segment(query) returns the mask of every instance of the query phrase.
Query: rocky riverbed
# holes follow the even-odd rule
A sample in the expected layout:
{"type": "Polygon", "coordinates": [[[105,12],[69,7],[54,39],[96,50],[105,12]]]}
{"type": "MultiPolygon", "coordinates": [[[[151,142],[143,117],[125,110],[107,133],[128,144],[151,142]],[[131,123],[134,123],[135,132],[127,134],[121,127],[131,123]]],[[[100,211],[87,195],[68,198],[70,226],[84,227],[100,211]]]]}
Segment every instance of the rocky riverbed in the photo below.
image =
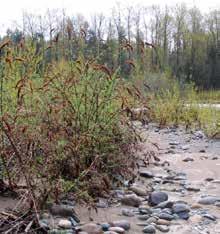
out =
{"type": "Polygon", "coordinates": [[[41,225],[48,229],[48,233],[62,233],[69,234],[73,233],[90,234],[99,234],[103,233],[107,234],[128,233],[132,234],[145,233],[206,234],[216,234],[220,233],[220,141],[207,139],[201,130],[188,133],[182,128],[171,128],[159,129],[156,125],[152,124],[144,128],[140,127],[143,135],[147,140],[142,146],[143,149],[140,154],[138,162],[139,168],[136,173],[136,179],[131,183],[123,180],[124,186],[120,188],[116,188],[110,192],[109,197],[103,198],[99,198],[97,202],[97,212],[75,204],[69,201],[65,201],[60,205],[52,205],[49,210],[41,218],[41,225]],[[154,156],[157,160],[147,160],[149,155],[154,156]]]}
{"type": "MultiPolygon", "coordinates": [[[[166,233],[164,232],[179,234],[216,234],[220,233],[220,152],[220,141],[207,139],[201,130],[187,133],[181,128],[172,128],[160,129],[155,125],[149,125],[143,133],[147,138],[143,151],[139,158],[144,158],[150,148],[156,152],[156,156],[160,158],[159,162],[153,163],[146,167],[144,161],[140,160],[140,165],[135,183],[124,189],[116,191],[115,192],[120,201],[111,207],[105,208],[99,208],[98,214],[93,213],[92,216],[98,223],[115,221],[126,220],[130,223],[130,230],[126,233],[166,233]]],[[[103,199],[101,203],[105,204],[103,199]]],[[[81,208],[78,213],[81,214],[81,208]]],[[[83,213],[81,217],[85,217],[83,213]]]]}

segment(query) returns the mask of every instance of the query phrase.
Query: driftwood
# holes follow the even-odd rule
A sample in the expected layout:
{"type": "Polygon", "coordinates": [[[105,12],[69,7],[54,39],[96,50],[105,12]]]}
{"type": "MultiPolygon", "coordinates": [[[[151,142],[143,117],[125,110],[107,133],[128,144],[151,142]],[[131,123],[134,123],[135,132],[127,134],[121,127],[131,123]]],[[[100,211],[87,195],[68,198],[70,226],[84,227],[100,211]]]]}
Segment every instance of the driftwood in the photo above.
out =
{"type": "MultiPolygon", "coordinates": [[[[14,212],[2,212],[4,211],[0,212],[0,233],[8,234],[12,234],[31,233],[37,233],[34,231],[38,228],[39,231],[39,227],[36,218],[35,214],[33,212],[29,212],[29,211],[21,215],[14,212]]],[[[43,231],[42,229],[42,233],[44,233],[43,231]]]]}

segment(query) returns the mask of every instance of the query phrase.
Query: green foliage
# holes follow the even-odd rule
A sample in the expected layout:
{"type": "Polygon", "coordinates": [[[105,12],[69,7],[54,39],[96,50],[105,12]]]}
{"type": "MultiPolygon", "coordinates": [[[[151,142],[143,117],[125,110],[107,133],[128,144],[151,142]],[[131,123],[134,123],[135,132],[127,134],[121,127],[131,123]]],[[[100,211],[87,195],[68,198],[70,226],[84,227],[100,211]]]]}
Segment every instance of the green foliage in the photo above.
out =
{"type": "Polygon", "coordinates": [[[180,95],[180,91],[177,85],[176,84],[170,89],[165,89],[159,90],[159,92],[154,95],[152,99],[152,103],[153,119],[154,117],[156,121],[158,121],[161,126],[164,126],[169,123],[174,124],[178,124],[181,117],[180,112],[181,114],[184,104],[184,103],[180,95]]]}
{"type": "Polygon", "coordinates": [[[30,201],[34,202],[38,208],[42,208],[48,198],[58,199],[61,193],[71,191],[78,197],[83,198],[84,193],[86,199],[90,196],[101,195],[111,188],[109,182],[118,174],[126,176],[130,174],[129,168],[133,165],[133,152],[131,145],[136,143],[136,134],[130,127],[130,122],[123,109],[130,108],[127,101],[128,93],[123,92],[129,86],[120,78],[117,71],[113,73],[110,69],[93,61],[86,61],[82,56],[76,61],[70,61],[62,60],[45,65],[43,69],[39,71],[38,67],[44,60],[42,48],[36,55],[36,44],[27,42],[24,48],[6,45],[1,60],[3,69],[2,78],[2,90],[1,94],[2,102],[1,125],[5,140],[1,142],[1,154],[7,163],[5,169],[8,173],[6,178],[12,187],[24,179],[30,193],[30,201]]]}
{"type": "Polygon", "coordinates": [[[202,91],[198,92],[198,97],[200,101],[201,99],[201,103],[215,103],[219,104],[220,102],[220,91],[216,90],[210,90],[206,91],[202,91]]]}
{"type": "Polygon", "coordinates": [[[65,16],[64,12],[57,11],[57,15],[53,15],[48,11],[49,15],[38,17],[28,14],[24,15],[23,26],[25,33],[17,29],[7,31],[7,35],[15,45],[25,41],[30,43],[36,47],[35,54],[36,56],[40,50],[45,50],[42,55],[44,59],[38,65],[38,72],[42,72],[46,64],[55,61],[67,60],[75,62],[80,55],[87,60],[95,59],[99,63],[104,64],[114,70],[119,69],[120,74],[125,78],[132,78],[132,68],[126,61],[134,61],[137,67],[143,74],[160,72],[165,73],[169,70],[180,81],[194,82],[198,87],[208,89],[212,88],[216,89],[220,87],[219,77],[220,71],[218,24],[217,20],[219,13],[218,9],[211,11],[207,14],[202,14],[197,7],[187,8],[185,4],[181,4],[172,9],[167,7],[163,8],[156,6],[150,7],[147,12],[148,17],[145,20],[145,10],[142,6],[128,9],[130,10],[124,12],[119,8],[115,8],[112,13],[112,17],[108,18],[102,15],[94,16],[93,20],[89,22],[83,17],[73,17],[65,16]],[[42,22],[42,18],[49,19],[42,22]],[[53,22],[52,18],[56,18],[56,22],[53,22]],[[50,28],[51,32],[45,29],[50,28]]]}
{"type": "MultiPolygon", "coordinates": [[[[213,136],[220,131],[219,127],[220,119],[220,109],[210,106],[203,106],[203,97],[206,96],[215,97],[216,93],[215,94],[211,93],[210,94],[206,93],[205,94],[197,93],[195,89],[192,85],[188,85],[184,87],[184,88],[175,83],[172,87],[168,89],[164,89],[154,95],[151,100],[152,119],[157,121],[161,127],[168,125],[184,125],[188,129],[199,128],[205,131],[208,136],[213,136]]],[[[213,104],[210,101],[209,104],[213,104]]],[[[210,97],[209,101],[212,99],[210,97]]]]}

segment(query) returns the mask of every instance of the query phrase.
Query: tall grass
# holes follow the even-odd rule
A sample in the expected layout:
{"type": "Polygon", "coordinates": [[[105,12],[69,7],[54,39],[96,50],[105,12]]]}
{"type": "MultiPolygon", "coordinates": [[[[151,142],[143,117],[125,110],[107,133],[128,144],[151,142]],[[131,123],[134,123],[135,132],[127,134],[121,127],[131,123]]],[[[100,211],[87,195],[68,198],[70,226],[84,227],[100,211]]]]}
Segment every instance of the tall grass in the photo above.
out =
{"type": "MultiPolygon", "coordinates": [[[[158,123],[162,127],[169,125],[173,125],[177,126],[179,125],[183,125],[189,130],[198,129],[202,129],[207,135],[211,137],[215,135],[220,132],[220,110],[212,107],[204,107],[200,105],[204,101],[201,98],[201,93],[197,92],[193,85],[189,84],[182,87],[176,82],[170,83],[170,88],[162,88],[152,94],[150,105],[151,106],[152,114],[151,118],[158,123]]],[[[210,96],[213,97],[212,91],[210,96]]]]}
{"type": "Polygon", "coordinates": [[[218,90],[210,90],[206,91],[202,91],[198,92],[198,97],[202,104],[203,103],[213,103],[220,104],[220,91],[218,90]]]}
{"type": "Polygon", "coordinates": [[[117,72],[113,72],[103,65],[97,64],[93,61],[85,61],[82,56],[76,62],[62,60],[44,65],[43,70],[39,68],[44,61],[42,53],[35,53],[36,48],[27,42],[26,47],[19,47],[19,45],[5,45],[2,49],[1,61],[4,68],[2,76],[3,88],[1,93],[3,110],[1,114],[3,139],[1,143],[1,155],[6,162],[5,169],[5,182],[12,190],[24,184],[28,191],[26,195],[31,209],[35,209],[36,215],[48,199],[59,200],[63,193],[71,192],[76,199],[87,199],[107,192],[111,187],[110,181],[115,179],[118,175],[127,176],[131,174],[131,169],[134,165],[134,147],[137,141],[137,136],[135,130],[131,128],[130,121],[124,110],[132,107],[132,103],[140,102],[140,95],[137,95],[138,90],[124,83],[117,72]]]}

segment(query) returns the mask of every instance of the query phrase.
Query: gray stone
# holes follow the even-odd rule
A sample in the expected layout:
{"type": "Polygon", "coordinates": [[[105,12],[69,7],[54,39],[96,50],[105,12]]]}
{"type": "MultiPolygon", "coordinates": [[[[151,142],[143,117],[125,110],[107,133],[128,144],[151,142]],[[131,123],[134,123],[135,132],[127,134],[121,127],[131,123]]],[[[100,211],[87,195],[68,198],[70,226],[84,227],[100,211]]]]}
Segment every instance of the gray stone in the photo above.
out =
{"type": "Polygon", "coordinates": [[[214,178],[206,178],[205,181],[209,182],[214,181],[214,178]]]}
{"type": "Polygon", "coordinates": [[[133,210],[131,209],[127,209],[125,208],[121,210],[122,215],[129,217],[133,217],[135,215],[133,210]]]}
{"type": "Polygon", "coordinates": [[[88,233],[98,234],[102,234],[103,232],[101,225],[98,225],[94,223],[90,223],[86,224],[80,227],[81,231],[84,231],[88,233]]]}
{"type": "Polygon", "coordinates": [[[186,177],[188,175],[184,172],[180,172],[176,173],[177,176],[181,176],[186,177]]]}
{"type": "Polygon", "coordinates": [[[170,154],[175,154],[175,151],[171,149],[170,149],[165,153],[170,154]]]}
{"type": "Polygon", "coordinates": [[[164,225],[157,225],[155,226],[157,230],[158,229],[160,232],[164,232],[165,233],[170,231],[168,230],[170,230],[168,226],[164,225]]]}
{"type": "Polygon", "coordinates": [[[112,190],[112,195],[117,198],[121,198],[120,199],[124,197],[125,193],[125,191],[123,190],[114,190],[113,192],[112,190]]]}
{"type": "Polygon", "coordinates": [[[134,192],[136,195],[141,196],[147,196],[147,190],[144,186],[136,185],[132,185],[130,188],[130,190],[134,192]]]}
{"type": "Polygon", "coordinates": [[[202,224],[204,226],[210,225],[212,221],[213,222],[214,221],[207,219],[205,219],[202,224]]]}
{"type": "Polygon", "coordinates": [[[158,219],[157,222],[158,225],[166,225],[166,226],[170,225],[171,222],[167,220],[162,219],[158,219]]]}
{"type": "Polygon", "coordinates": [[[161,213],[157,216],[161,219],[164,219],[170,221],[174,219],[174,216],[167,213],[161,213]]]}
{"type": "Polygon", "coordinates": [[[186,190],[195,192],[199,192],[201,190],[199,189],[201,188],[190,185],[186,185],[184,186],[186,190]]]}
{"type": "Polygon", "coordinates": [[[189,149],[190,147],[190,145],[185,145],[181,146],[181,149],[184,150],[184,151],[189,149]]]}
{"type": "Polygon", "coordinates": [[[158,219],[155,217],[151,217],[146,220],[146,224],[149,224],[156,223],[158,219]]]}
{"type": "Polygon", "coordinates": [[[65,205],[61,205],[53,204],[49,209],[50,213],[55,216],[68,217],[73,217],[75,221],[79,223],[80,221],[77,216],[76,212],[74,210],[73,206],[65,205]]]}
{"type": "Polygon", "coordinates": [[[119,227],[111,227],[110,226],[109,231],[115,232],[120,234],[124,234],[125,232],[125,230],[123,228],[119,227]]]}
{"type": "Polygon", "coordinates": [[[147,178],[153,178],[154,177],[153,173],[147,170],[143,170],[139,171],[140,176],[147,178]]]}
{"type": "Polygon", "coordinates": [[[76,205],[76,202],[74,201],[67,200],[63,200],[60,202],[64,205],[72,206],[72,207],[76,205]]]}
{"type": "Polygon", "coordinates": [[[166,209],[163,209],[163,213],[172,214],[172,209],[168,208],[164,208],[166,209]]]}
{"type": "Polygon", "coordinates": [[[220,207],[220,202],[215,202],[215,206],[220,207]]]}
{"type": "Polygon", "coordinates": [[[139,215],[136,217],[140,220],[144,221],[149,219],[151,217],[147,214],[143,215],[139,215]]]}
{"type": "Polygon", "coordinates": [[[53,230],[49,230],[48,233],[49,234],[74,234],[76,233],[72,230],[65,230],[51,229],[53,230]]]}
{"type": "Polygon", "coordinates": [[[203,153],[207,152],[206,151],[205,149],[202,149],[198,152],[203,153]]]}
{"type": "Polygon", "coordinates": [[[220,180],[213,180],[212,183],[216,184],[220,184],[220,180]]]}
{"type": "Polygon", "coordinates": [[[194,161],[194,159],[190,157],[187,157],[181,161],[186,162],[190,162],[194,161]]]}
{"type": "Polygon", "coordinates": [[[156,229],[153,225],[149,225],[147,226],[143,229],[144,234],[145,233],[152,233],[152,234],[156,233],[156,229]]]}
{"type": "Polygon", "coordinates": [[[130,228],[130,222],[126,220],[116,220],[118,221],[114,221],[110,224],[112,224],[112,226],[116,227],[120,227],[124,229],[125,230],[129,230],[130,228]]]}
{"type": "Polygon", "coordinates": [[[71,221],[70,221],[66,219],[61,219],[60,221],[59,219],[58,226],[65,229],[71,229],[72,228],[72,224],[71,221]]]}
{"type": "Polygon", "coordinates": [[[134,194],[130,194],[132,195],[126,195],[121,199],[121,203],[125,205],[136,207],[139,207],[142,202],[141,198],[134,194]]]}
{"type": "Polygon", "coordinates": [[[179,214],[174,213],[173,216],[175,220],[176,220],[181,218],[177,215],[179,214]]]}
{"type": "Polygon", "coordinates": [[[140,206],[138,209],[141,215],[142,214],[152,214],[152,210],[148,207],[144,206],[140,206]]]}
{"type": "Polygon", "coordinates": [[[49,230],[50,228],[48,224],[48,220],[45,219],[41,219],[40,221],[39,219],[39,223],[40,227],[46,230],[49,230]]]}
{"type": "Polygon", "coordinates": [[[219,157],[216,156],[212,157],[212,160],[218,160],[218,158],[219,157]]]}
{"type": "Polygon", "coordinates": [[[158,214],[162,212],[162,209],[160,208],[152,208],[151,210],[153,214],[157,215],[158,214]]]}
{"type": "Polygon", "coordinates": [[[174,213],[187,212],[191,211],[190,210],[190,208],[188,204],[182,203],[175,203],[172,208],[174,213]]]}
{"type": "Polygon", "coordinates": [[[154,178],[153,182],[156,183],[161,183],[162,181],[162,179],[160,178],[154,178]]]}
{"type": "Polygon", "coordinates": [[[104,232],[104,234],[118,234],[116,232],[112,231],[108,231],[104,232]]]}
{"type": "Polygon", "coordinates": [[[176,146],[180,144],[179,142],[175,141],[171,142],[169,142],[169,145],[175,145],[176,146]]]}
{"type": "Polygon", "coordinates": [[[198,139],[202,139],[205,138],[205,134],[201,131],[196,131],[195,133],[194,131],[194,136],[198,138],[198,139]]]}
{"type": "Polygon", "coordinates": [[[162,202],[166,201],[168,200],[168,196],[167,193],[163,192],[155,192],[157,191],[153,192],[150,194],[149,199],[148,201],[151,206],[155,206],[162,202]]]}
{"type": "Polygon", "coordinates": [[[218,201],[220,201],[220,198],[215,197],[211,196],[207,196],[207,197],[200,198],[198,202],[200,204],[206,205],[210,205],[214,204],[218,201]]]}
{"type": "Polygon", "coordinates": [[[137,227],[138,226],[146,227],[146,222],[144,223],[136,223],[137,227]]]}
{"type": "Polygon", "coordinates": [[[175,177],[172,176],[172,179],[171,176],[168,177],[166,177],[166,179],[162,181],[162,184],[175,184],[175,180],[174,182],[175,177]]]}
{"type": "Polygon", "coordinates": [[[187,211],[183,211],[178,213],[177,214],[180,219],[188,220],[190,216],[189,217],[189,212],[187,211]]]}
{"type": "Polygon", "coordinates": [[[110,227],[110,224],[106,223],[102,223],[100,224],[101,226],[103,231],[108,231],[110,227]]]}
{"type": "Polygon", "coordinates": [[[100,200],[96,203],[96,207],[99,208],[108,208],[109,207],[108,202],[104,199],[98,199],[100,200]]]}
{"type": "Polygon", "coordinates": [[[208,220],[216,221],[217,218],[213,215],[208,214],[204,214],[204,215],[201,216],[208,219],[210,219],[208,220]]]}
{"type": "Polygon", "coordinates": [[[187,175],[185,174],[187,173],[184,173],[180,172],[179,174],[178,172],[174,178],[174,180],[179,180],[177,181],[182,180],[186,180],[187,175]]]}
{"type": "Polygon", "coordinates": [[[70,217],[69,216],[69,220],[72,224],[73,227],[74,225],[74,227],[78,225],[78,221],[77,223],[76,220],[74,218],[70,217]]]}
{"type": "Polygon", "coordinates": [[[163,208],[161,209],[168,208],[172,208],[172,207],[174,203],[171,201],[165,201],[160,203],[156,206],[159,208],[163,208]]]}

